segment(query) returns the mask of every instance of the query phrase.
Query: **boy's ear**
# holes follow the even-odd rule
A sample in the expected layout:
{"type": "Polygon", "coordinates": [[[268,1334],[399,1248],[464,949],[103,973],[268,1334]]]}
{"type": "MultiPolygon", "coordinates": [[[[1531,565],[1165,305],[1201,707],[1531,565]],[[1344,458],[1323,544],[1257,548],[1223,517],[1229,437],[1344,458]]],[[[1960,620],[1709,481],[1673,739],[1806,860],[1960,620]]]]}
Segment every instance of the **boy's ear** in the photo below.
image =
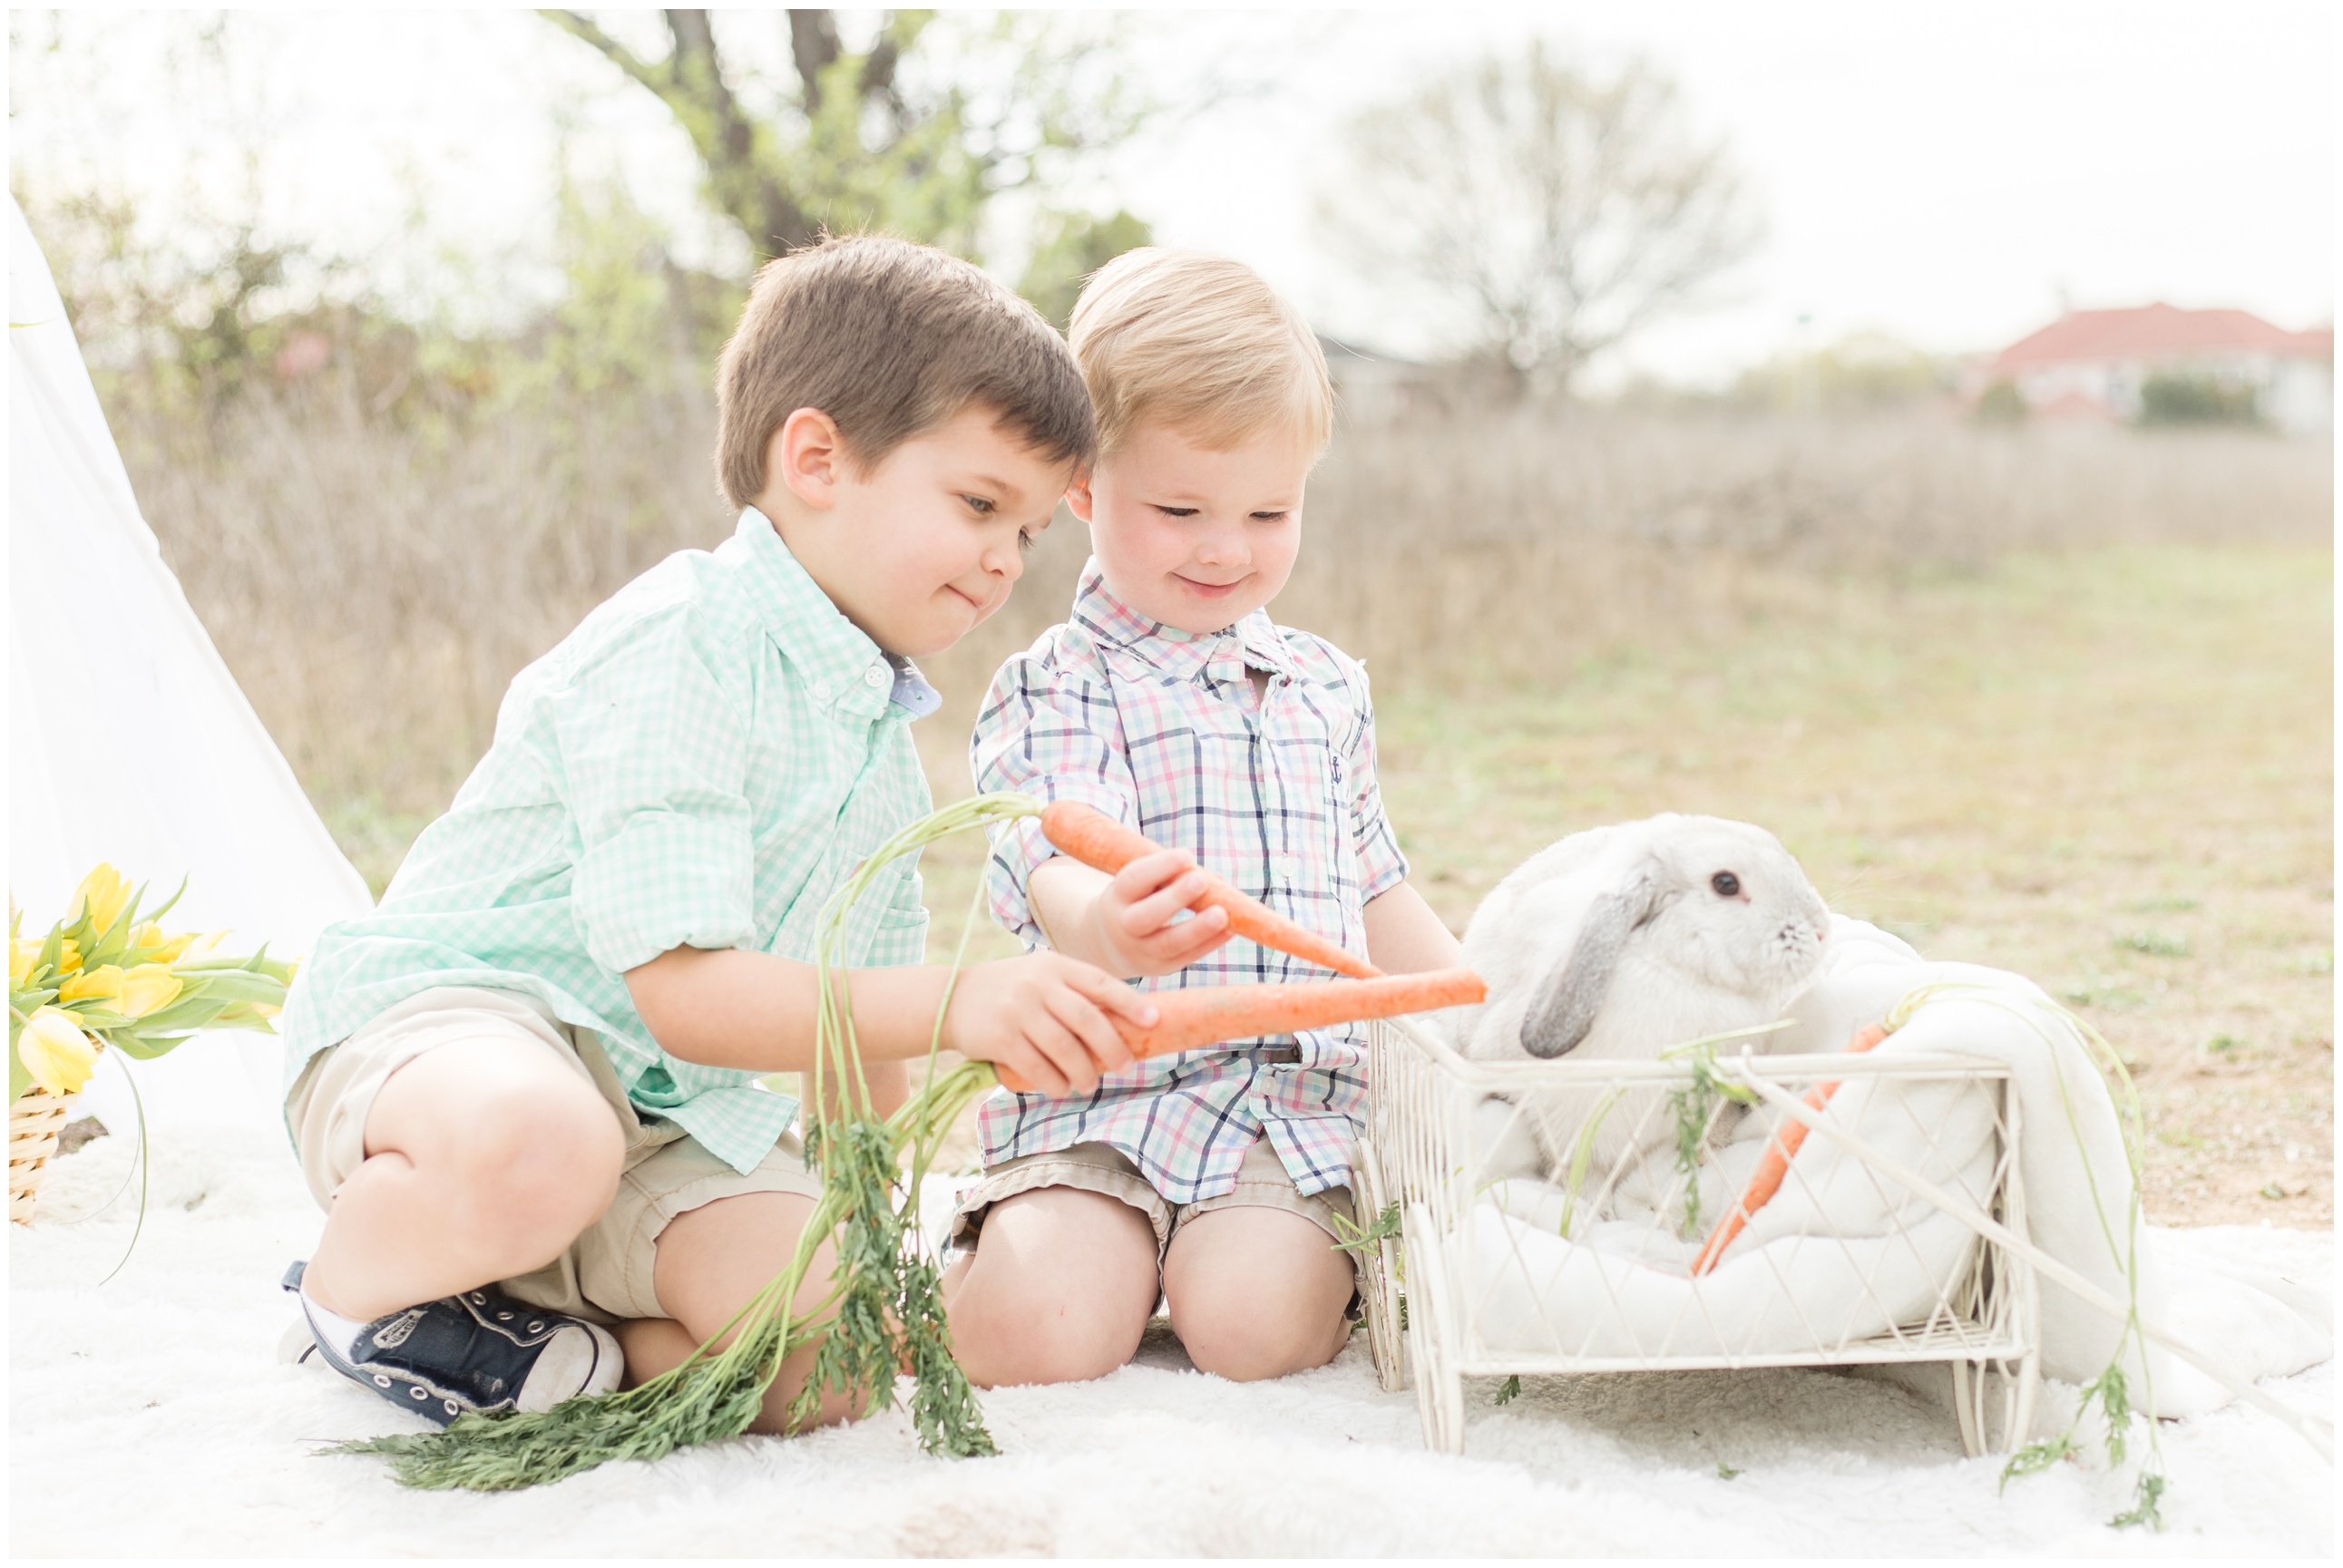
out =
{"type": "Polygon", "coordinates": [[[847,459],[842,438],[833,420],[819,408],[802,407],[794,410],[770,437],[768,447],[768,484],[777,479],[804,504],[825,510],[832,506],[847,459]]]}
{"type": "Polygon", "coordinates": [[[1076,518],[1086,525],[1092,521],[1093,500],[1091,486],[1091,474],[1086,470],[1076,474],[1068,486],[1064,497],[1068,508],[1076,518]]]}

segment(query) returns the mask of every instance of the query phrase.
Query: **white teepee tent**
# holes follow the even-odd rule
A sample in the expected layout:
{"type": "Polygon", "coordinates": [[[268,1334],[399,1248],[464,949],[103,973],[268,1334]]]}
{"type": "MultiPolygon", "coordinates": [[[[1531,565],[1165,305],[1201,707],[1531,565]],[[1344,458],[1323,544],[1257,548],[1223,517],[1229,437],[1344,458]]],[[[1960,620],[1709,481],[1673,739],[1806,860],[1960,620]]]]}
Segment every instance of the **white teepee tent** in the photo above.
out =
{"type": "MultiPolygon", "coordinates": [[[[166,891],[185,875],[189,889],[170,923],[195,929],[230,928],[238,950],[265,941],[281,957],[305,953],[323,926],[372,907],[365,883],[340,852],[194,614],[140,512],[44,256],[14,198],[10,202],[8,883],[30,931],[57,918],[84,872],[101,860],[166,891]]],[[[131,1064],[155,1126],[205,1118],[277,1121],[279,1050],[271,1036],[226,1034],[200,1038],[156,1062],[131,1064]]],[[[112,1128],[126,1131],[131,1109],[116,1070],[101,1070],[87,1102],[112,1128]]]]}

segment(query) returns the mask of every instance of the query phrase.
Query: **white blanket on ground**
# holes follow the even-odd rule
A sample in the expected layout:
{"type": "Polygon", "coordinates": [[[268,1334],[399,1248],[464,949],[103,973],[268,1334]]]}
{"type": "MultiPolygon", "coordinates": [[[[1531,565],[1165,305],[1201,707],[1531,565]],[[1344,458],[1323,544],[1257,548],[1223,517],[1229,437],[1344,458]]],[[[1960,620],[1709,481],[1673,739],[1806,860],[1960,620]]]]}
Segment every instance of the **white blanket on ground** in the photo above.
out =
{"type": "MultiPolygon", "coordinates": [[[[136,1189],[99,1214],[127,1172],[127,1139],[108,1137],[59,1163],[38,1224],[10,1238],[9,1545],[16,1555],[465,1557],[1037,1553],[1373,1557],[1395,1555],[2042,1556],[2135,1552],[2321,1556],[2333,1551],[2332,1470],[2266,1413],[2237,1406],[2164,1431],[2170,1531],[2156,1539],[2104,1526],[2129,1500],[2126,1478],[2071,1464],[2000,1488],[1997,1459],[1964,1460],[1952,1420],[1931,1401],[1884,1382],[1800,1370],[1526,1380],[1521,1397],[1497,1407],[1493,1380],[1467,1382],[1465,1454],[1426,1452],[1412,1392],[1380,1392],[1361,1336],[1327,1369],[1265,1384],[1233,1384],[1197,1373],[1159,1331],[1131,1366],[1094,1383],[990,1392],[981,1402],[1003,1458],[955,1463],[923,1457],[900,1414],[798,1440],[751,1439],[598,1471],[539,1492],[488,1496],[402,1492],[374,1460],[318,1457],[319,1441],[420,1428],[420,1420],[330,1374],[274,1363],[273,1342],[292,1314],[276,1276],[314,1242],[321,1220],[277,1134],[232,1129],[213,1136],[161,1135],[146,1230],[127,1267],[102,1285],[129,1237],[136,1189]]],[[[2193,1234],[2190,1244],[2277,1272],[2322,1271],[2334,1247],[2327,1233],[2232,1229],[2193,1234]]],[[[2272,1390],[2306,1408],[2332,1399],[2332,1369],[2319,1367],[2272,1390]]]]}
{"type": "MultiPolygon", "coordinates": [[[[1690,1277],[1700,1240],[1679,1241],[1650,1213],[1673,1177],[1674,1150],[1657,1151],[1649,1181],[1625,1182],[1602,1217],[1575,1216],[1564,1235],[1564,1191],[1528,1175],[1497,1182],[1468,1220],[1478,1330],[1493,1344],[1527,1351],[1614,1356],[1751,1354],[1801,1350],[1923,1322],[1964,1273],[1976,1244],[1968,1230],[1818,1135],[1805,1139],[1788,1179],[1707,1276],[1690,1277]]],[[[1834,1051],[1920,986],[1946,986],[1872,1052],[1873,1056],[1966,1054],[2007,1066],[2021,1110],[2019,1148],[2029,1230],[2036,1244],[2119,1300],[2130,1297],[2133,1183],[2115,1103],[2076,1033],[2037,986],[2003,970],[1923,960],[1908,946],[1867,924],[1835,916],[1821,978],[1794,1010],[1797,1027],[1775,1038],[1775,1051],[1834,1051]]],[[[2137,1298],[2142,1318],[2252,1380],[2298,1372],[2331,1355],[2331,1279],[2294,1277],[2179,1242],[2143,1224],[2139,1229],[2137,1298]]],[[[1980,1091],[1941,1083],[1851,1080],[1839,1090],[1827,1112],[1932,1181],[1983,1207],[1993,1169],[1992,1107],[1980,1091]]],[[[2048,1279],[2039,1282],[2045,1373],[2077,1384],[2093,1380],[2114,1356],[2122,1326],[2048,1279]]],[[[2134,1400],[2168,1417],[2217,1410],[2233,1397],[2218,1381],[2165,1351],[2126,1351],[2134,1400]]],[[[1703,1171],[1702,1211],[1718,1215],[1740,1191],[1780,1116],[1767,1109],[1748,1116],[1703,1171]]]]}

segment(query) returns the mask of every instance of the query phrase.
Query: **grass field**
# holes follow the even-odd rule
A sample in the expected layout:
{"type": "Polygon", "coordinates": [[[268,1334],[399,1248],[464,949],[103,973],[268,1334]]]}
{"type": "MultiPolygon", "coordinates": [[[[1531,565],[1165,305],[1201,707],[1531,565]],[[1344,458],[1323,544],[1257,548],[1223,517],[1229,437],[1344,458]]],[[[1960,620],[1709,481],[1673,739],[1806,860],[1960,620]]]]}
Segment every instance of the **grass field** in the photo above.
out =
{"type": "MultiPolygon", "coordinates": [[[[1383,791],[1421,888],[1457,929],[1494,880],[1542,844],[1578,828],[1673,809],[1761,822],[1784,839],[1835,909],[1880,922],[1934,957],[1990,963],[2031,975],[2096,1023],[2130,1063],[2148,1114],[2147,1208],[2163,1222],[2333,1223],[2332,558],[2322,550],[2135,547],[2006,559],[1980,573],[1825,597],[1806,615],[1740,626],[1718,638],[1556,671],[1551,681],[1477,691],[1408,689],[1401,670],[1379,667],[1383,791]]],[[[927,870],[940,958],[960,920],[980,852],[972,840],[931,850],[927,870]]],[[[953,737],[935,735],[929,749],[940,799],[968,788],[953,737]]]]}

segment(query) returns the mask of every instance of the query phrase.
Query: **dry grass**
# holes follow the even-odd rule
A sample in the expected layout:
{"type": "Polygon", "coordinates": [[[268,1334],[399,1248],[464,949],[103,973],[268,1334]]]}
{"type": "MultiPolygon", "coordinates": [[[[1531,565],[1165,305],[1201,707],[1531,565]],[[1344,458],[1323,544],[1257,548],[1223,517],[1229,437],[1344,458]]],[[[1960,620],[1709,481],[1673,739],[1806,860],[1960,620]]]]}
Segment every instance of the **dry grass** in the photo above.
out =
{"type": "Polygon", "coordinates": [[[227,403],[197,418],[120,398],[109,409],[144,509],[216,644],[354,860],[378,891],[421,827],[443,809],[492,737],[496,710],[513,673],[559,640],[593,605],[672,550],[717,543],[726,528],[707,461],[707,411],[693,400],[628,399],[623,406],[516,414],[476,424],[391,422],[377,416],[347,385],[227,403]]]}
{"type": "MultiPolygon", "coordinates": [[[[1311,546],[1278,613],[1370,658],[1379,681],[1387,793],[1426,891],[1453,923],[1521,856],[1574,827],[1674,808],[1751,818],[1781,833],[1836,906],[1881,920],[1938,956],[1973,958],[2029,972],[2083,1006],[2137,1063],[2153,1121],[2150,1203],[2159,1218],[2331,1220],[2331,861],[2328,569],[2331,449],[2243,434],[2155,437],[2091,429],[1979,430],[1920,417],[1838,424],[1434,408],[1346,429],[1312,483],[1311,546]]],[[[192,600],[347,850],[378,888],[486,745],[506,682],[595,603],[672,548],[714,544],[730,525],[708,480],[705,403],[639,398],[399,426],[332,387],[176,416],[134,397],[110,399],[136,487],[192,600]]],[[[1061,615],[1084,549],[1080,527],[1061,518],[1008,611],[930,668],[950,702],[920,735],[940,798],[964,792],[967,724],[997,660],[1061,615]]],[[[950,843],[928,859],[940,940],[966,908],[978,848],[950,843]]]]}

